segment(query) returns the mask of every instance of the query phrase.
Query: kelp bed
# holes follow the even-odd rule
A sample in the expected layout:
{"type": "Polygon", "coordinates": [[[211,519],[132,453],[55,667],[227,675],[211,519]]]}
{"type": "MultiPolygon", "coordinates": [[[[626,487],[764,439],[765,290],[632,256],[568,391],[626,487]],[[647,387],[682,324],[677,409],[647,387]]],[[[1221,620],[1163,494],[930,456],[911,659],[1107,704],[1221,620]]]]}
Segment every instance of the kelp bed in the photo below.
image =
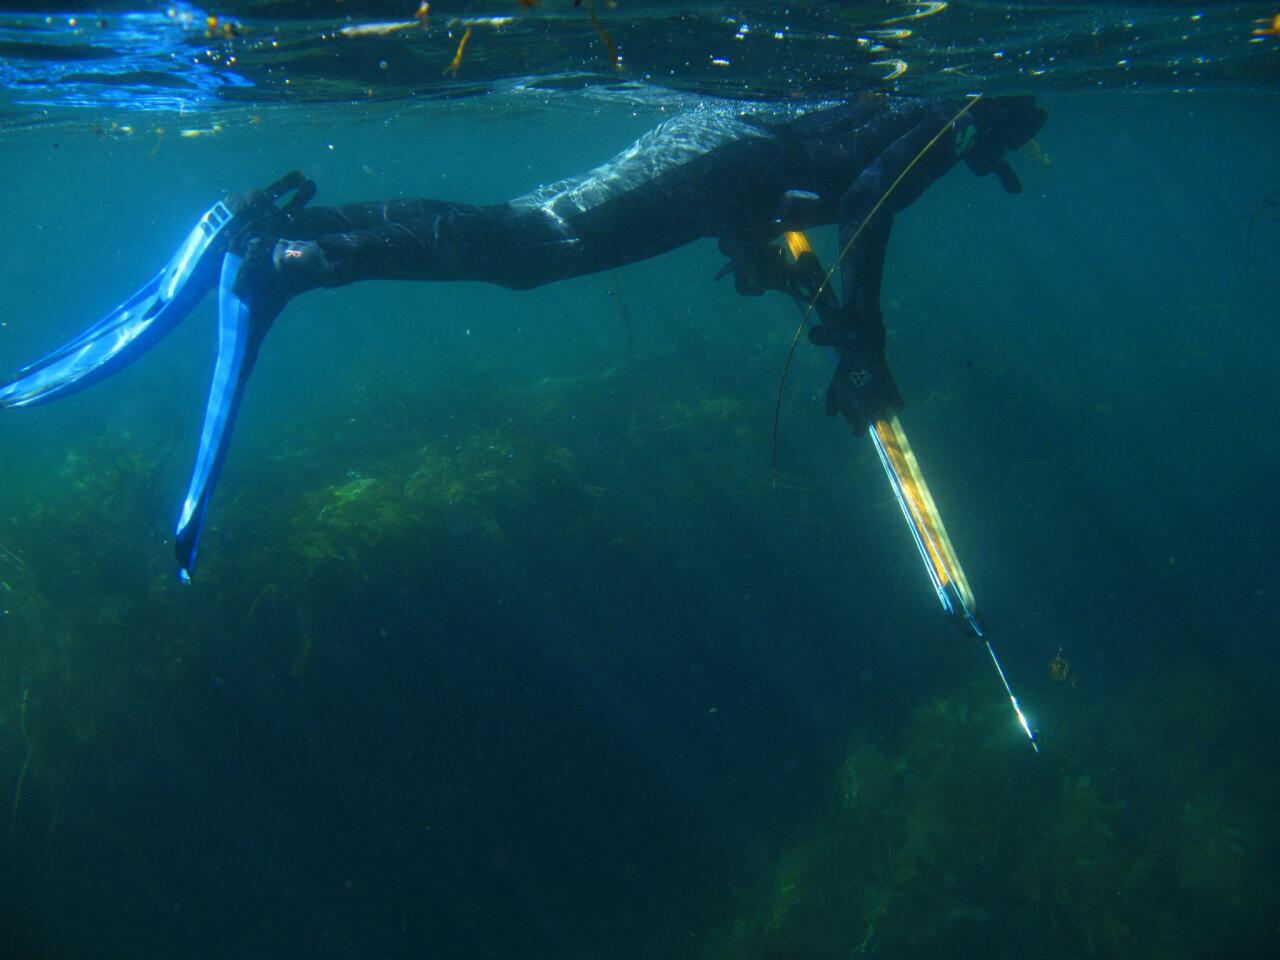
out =
{"type": "MultiPolygon", "coordinates": [[[[592,568],[624,570],[640,590],[655,587],[679,557],[673,541],[768,511],[779,529],[803,529],[806,550],[834,552],[851,531],[830,515],[830,490],[812,481],[771,494],[766,441],[770,409],[755,387],[769,378],[767,356],[710,374],[672,356],[578,380],[546,381],[521,388],[478,383],[466,391],[372,390],[353,408],[329,410],[230,467],[206,533],[195,586],[178,585],[162,532],[167,501],[158,484],[170,445],[112,432],[70,451],[61,474],[12,505],[1,520],[0,688],[7,701],[0,738],[8,795],[8,849],[17,860],[56,862],[82,836],[111,829],[100,799],[137,791],[129,756],[140,737],[177,766],[193,762],[190,726],[170,722],[229,673],[260,678],[264,700],[287,688],[305,704],[312,672],[332,677],[353,657],[374,655],[381,623],[411,599],[432,609],[428,632],[463,637],[471,610],[530,590],[551,598],[560,579],[589,578],[592,568]]],[[[1277,851],[1273,812],[1280,796],[1264,733],[1242,740],[1237,726],[1248,707],[1221,677],[1152,676],[1100,703],[1043,679],[1031,689],[1054,736],[1043,758],[1025,749],[989,676],[921,705],[899,737],[857,734],[843,764],[831,773],[830,809],[817,821],[791,828],[775,860],[737,883],[730,904],[708,891],[719,915],[737,916],[707,932],[700,951],[708,959],[902,956],[1181,957],[1263,953],[1280,903],[1266,867],[1277,851]]],[[[129,838],[107,838],[127,858],[129,838]]]]}
{"type": "Polygon", "coordinates": [[[1263,740],[1242,744],[1236,725],[1247,706],[1215,678],[1185,676],[1152,678],[1125,691],[1122,703],[1085,706],[1067,688],[1042,692],[1045,724],[1052,724],[1058,747],[1039,758],[1020,747],[983,681],[921,706],[902,735],[887,742],[856,741],[833,778],[828,814],[798,833],[737,919],[721,933],[708,956],[750,958],[861,956],[996,957],[1034,952],[1039,957],[1125,957],[1266,956],[1278,900],[1264,851],[1275,851],[1276,833],[1268,810],[1278,797],[1275,770],[1267,768],[1263,740]]]}

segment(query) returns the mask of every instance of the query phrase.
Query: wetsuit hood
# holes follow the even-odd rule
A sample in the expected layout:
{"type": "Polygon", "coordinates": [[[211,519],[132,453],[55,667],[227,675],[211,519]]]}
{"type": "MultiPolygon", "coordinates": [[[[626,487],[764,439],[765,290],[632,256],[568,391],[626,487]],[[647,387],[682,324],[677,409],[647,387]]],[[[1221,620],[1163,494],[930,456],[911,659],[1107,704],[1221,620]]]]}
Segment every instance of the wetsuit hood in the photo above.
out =
{"type": "MultiPolygon", "coordinates": [[[[984,175],[994,172],[998,173],[1007,190],[1011,188],[1009,178],[1013,172],[1003,160],[1004,151],[1019,148],[1035,137],[1047,119],[1047,112],[1036,105],[1034,97],[1026,96],[985,98],[976,103],[971,112],[978,134],[973,145],[964,155],[965,162],[977,174],[984,175]]],[[[1010,192],[1017,192],[1019,185],[1010,192]]]]}

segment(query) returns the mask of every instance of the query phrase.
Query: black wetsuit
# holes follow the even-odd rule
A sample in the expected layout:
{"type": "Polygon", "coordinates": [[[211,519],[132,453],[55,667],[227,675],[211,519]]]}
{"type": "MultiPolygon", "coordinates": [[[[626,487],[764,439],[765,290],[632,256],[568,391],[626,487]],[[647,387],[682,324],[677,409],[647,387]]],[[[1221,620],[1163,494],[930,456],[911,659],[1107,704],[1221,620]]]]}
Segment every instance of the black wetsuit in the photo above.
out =
{"type": "Polygon", "coordinates": [[[838,223],[842,248],[857,233],[857,240],[842,264],[840,308],[823,316],[822,342],[837,349],[842,360],[828,397],[829,413],[841,412],[856,426],[900,401],[884,362],[884,336],[879,304],[881,276],[893,217],[962,158],[980,175],[996,171],[1007,190],[1017,190],[1017,180],[1001,156],[1035,136],[1046,116],[1030,98],[979,99],[953,123],[965,101],[869,95],[847,104],[801,113],[783,108],[738,113],[703,110],[667,120],[610,162],[586,174],[548,186],[504,204],[478,206],[423,199],[305,208],[282,214],[247,235],[245,268],[236,287],[246,298],[258,301],[268,324],[291,297],[309,289],[371,279],[478,280],[521,289],[615,267],[663,253],[700,238],[718,237],[742,293],[785,287],[785,266],[773,242],[782,230],[838,223]],[[862,224],[889,187],[910,167],[869,224],[862,224]]]}

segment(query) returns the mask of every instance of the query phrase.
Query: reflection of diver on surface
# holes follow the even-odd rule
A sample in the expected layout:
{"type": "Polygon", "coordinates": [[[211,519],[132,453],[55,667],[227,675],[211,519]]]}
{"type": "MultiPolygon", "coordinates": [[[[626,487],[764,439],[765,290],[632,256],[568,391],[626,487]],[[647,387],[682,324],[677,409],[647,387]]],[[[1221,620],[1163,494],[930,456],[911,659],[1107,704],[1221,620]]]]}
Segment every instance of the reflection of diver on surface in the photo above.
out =
{"type": "Polygon", "coordinates": [[[262,339],[289,299],[309,290],[367,280],[477,280],[524,289],[649,258],[701,238],[717,237],[739,292],[755,296],[773,288],[806,297],[817,293],[816,260],[789,264],[776,240],[782,231],[838,223],[842,247],[855,237],[841,270],[841,298],[822,297],[810,340],[835,351],[839,362],[828,395],[828,413],[842,415],[858,429],[902,402],[885,362],[879,286],[893,217],[962,158],[978,174],[994,173],[1010,193],[1021,189],[1003,154],[1033,138],[1046,117],[1030,98],[984,98],[963,112],[955,101],[869,95],[849,104],[808,112],[696,113],[668,120],[604,166],[500,205],[476,206],[420,199],[307,209],[315,186],[293,173],[272,186],[213,205],[169,263],[149,284],[100,322],[0,386],[0,406],[26,406],[74,391],[130,363],[180,321],[214,284],[219,286],[219,348],[197,459],[177,530],[176,551],[184,579],[189,575],[204,513],[226,450],[238,404],[262,339]]]}

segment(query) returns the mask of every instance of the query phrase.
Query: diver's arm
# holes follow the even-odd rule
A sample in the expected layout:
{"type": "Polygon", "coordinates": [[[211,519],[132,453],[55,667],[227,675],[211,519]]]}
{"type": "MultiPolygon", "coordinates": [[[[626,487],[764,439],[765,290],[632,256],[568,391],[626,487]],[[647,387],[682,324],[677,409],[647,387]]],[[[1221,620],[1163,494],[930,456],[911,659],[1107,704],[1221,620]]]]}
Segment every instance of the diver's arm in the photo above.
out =
{"type": "Polygon", "coordinates": [[[928,146],[948,119],[939,111],[929,109],[910,130],[897,139],[860,173],[841,199],[839,219],[842,307],[836,323],[827,322],[811,331],[810,341],[835,348],[840,361],[827,395],[828,415],[840,413],[857,429],[903,405],[902,399],[889,371],[884,352],[886,339],[880,302],[884,266],[894,215],[919,197],[928,186],[957,162],[950,137],[928,146]]]}
{"type": "Polygon", "coordinates": [[[849,322],[855,331],[879,327],[881,323],[880,296],[883,269],[894,215],[909,206],[939,177],[956,163],[951,137],[943,137],[930,148],[929,144],[947,122],[946,110],[933,108],[926,111],[913,127],[897,139],[860,173],[842,197],[839,212],[839,249],[846,252],[842,263],[841,284],[842,301],[849,312],[849,322]]]}

